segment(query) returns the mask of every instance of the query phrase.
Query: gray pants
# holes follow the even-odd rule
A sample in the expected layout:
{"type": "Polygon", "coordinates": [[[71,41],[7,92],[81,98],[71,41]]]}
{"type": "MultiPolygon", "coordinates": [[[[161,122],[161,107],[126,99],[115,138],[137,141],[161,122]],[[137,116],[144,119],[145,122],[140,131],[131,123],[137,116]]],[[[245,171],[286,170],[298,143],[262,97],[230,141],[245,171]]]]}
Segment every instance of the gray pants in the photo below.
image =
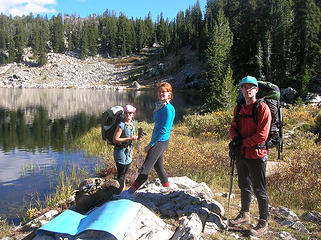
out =
{"type": "Polygon", "coordinates": [[[153,167],[157,173],[160,180],[162,184],[168,182],[168,178],[163,166],[163,160],[164,160],[163,156],[164,152],[168,149],[169,140],[162,142],[158,142],[149,150],[141,169],[141,171],[139,175],[136,180],[137,183],[141,185],[148,179],[148,175],[153,167]]]}

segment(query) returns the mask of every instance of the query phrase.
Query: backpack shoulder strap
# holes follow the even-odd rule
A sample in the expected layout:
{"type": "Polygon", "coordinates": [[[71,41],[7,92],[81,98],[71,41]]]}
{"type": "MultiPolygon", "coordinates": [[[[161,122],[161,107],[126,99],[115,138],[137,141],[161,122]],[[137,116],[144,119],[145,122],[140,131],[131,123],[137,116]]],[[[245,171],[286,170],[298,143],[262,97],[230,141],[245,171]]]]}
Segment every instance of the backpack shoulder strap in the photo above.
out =
{"type": "Polygon", "coordinates": [[[264,98],[259,98],[254,104],[252,111],[252,116],[257,126],[258,124],[258,118],[257,113],[258,115],[258,109],[263,101],[264,101],[264,98]]]}
{"type": "Polygon", "coordinates": [[[239,128],[239,124],[240,110],[242,106],[245,102],[245,99],[242,99],[241,101],[237,103],[235,116],[234,119],[235,122],[238,130],[239,132],[240,126],[239,128]]]}

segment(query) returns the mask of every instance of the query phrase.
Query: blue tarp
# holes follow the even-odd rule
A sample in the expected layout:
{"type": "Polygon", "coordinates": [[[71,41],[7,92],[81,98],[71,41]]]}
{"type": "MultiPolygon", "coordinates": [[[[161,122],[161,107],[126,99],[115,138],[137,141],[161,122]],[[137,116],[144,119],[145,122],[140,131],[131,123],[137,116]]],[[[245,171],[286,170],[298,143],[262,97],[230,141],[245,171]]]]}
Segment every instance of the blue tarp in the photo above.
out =
{"type": "Polygon", "coordinates": [[[40,234],[46,232],[58,233],[67,234],[75,236],[87,230],[92,230],[103,231],[107,232],[111,234],[118,239],[123,239],[125,233],[128,228],[133,221],[136,215],[140,208],[139,204],[129,200],[125,199],[120,200],[112,201],[106,203],[87,215],[83,215],[74,211],[68,209],[56,217],[45,225],[38,229],[37,234],[40,234]]]}

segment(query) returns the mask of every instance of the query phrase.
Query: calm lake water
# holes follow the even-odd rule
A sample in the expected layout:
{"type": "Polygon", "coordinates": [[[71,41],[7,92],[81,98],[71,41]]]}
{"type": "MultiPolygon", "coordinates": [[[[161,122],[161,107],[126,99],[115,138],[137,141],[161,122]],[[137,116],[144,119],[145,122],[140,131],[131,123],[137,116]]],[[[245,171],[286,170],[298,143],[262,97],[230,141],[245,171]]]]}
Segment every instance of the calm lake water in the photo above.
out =
{"type": "MultiPolygon", "coordinates": [[[[95,167],[102,164],[100,159],[88,158],[80,149],[71,149],[70,144],[76,138],[84,134],[92,128],[99,125],[101,113],[111,106],[119,105],[132,104],[137,107],[136,120],[152,122],[152,112],[154,107],[155,97],[153,90],[132,91],[100,90],[76,89],[0,89],[0,197],[0,218],[6,218],[11,222],[18,223],[25,211],[24,207],[28,206],[30,201],[39,199],[43,201],[48,194],[54,192],[59,171],[63,169],[68,175],[74,165],[80,167],[89,173],[93,173],[95,167]]],[[[199,98],[197,93],[185,92],[174,92],[173,104],[176,109],[176,122],[181,119],[186,108],[199,105],[199,98]]]]}

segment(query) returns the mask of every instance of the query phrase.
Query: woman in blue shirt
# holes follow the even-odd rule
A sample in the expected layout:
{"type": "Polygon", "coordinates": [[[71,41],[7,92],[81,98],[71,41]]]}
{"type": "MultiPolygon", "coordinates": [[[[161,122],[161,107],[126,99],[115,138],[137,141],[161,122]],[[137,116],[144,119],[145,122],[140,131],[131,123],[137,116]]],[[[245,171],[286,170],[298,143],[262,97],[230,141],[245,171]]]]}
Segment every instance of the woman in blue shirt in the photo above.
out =
{"type": "Polygon", "coordinates": [[[150,172],[153,166],[155,169],[161,182],[164,187],[169,187],[168,178],[163,166],[164,154],[168,147],[170,134],[175,116],[175,110],[173,106],[170,102],[173,97],[172,87],[168,82],[163,82],[158,85],[157,90],[159,100],[156,104],[153,117],[155,123],[150,143],[144,149],[147,155],[143,164],[139,175],[130,188],[126,191],[120,195],[124,196],[128,194],[132,194],[147,180],[149,172],[150,172]]]}
{"type": "Polygon", "coordinates": [[[135,135],[134,116],[135,111],[136,113],[136,108],[131,105],[126,105],[124,108],[124,121],[120,121],[117,126],[113,137],[113,140],[116,144],[114,148],[114,159],[116,163],[117,169],[117,179],[119,180],[122,190],[124,185],[125,176],[129,169],[132,161],[132,141],[137,140],[137,136],[135,135]]]}

